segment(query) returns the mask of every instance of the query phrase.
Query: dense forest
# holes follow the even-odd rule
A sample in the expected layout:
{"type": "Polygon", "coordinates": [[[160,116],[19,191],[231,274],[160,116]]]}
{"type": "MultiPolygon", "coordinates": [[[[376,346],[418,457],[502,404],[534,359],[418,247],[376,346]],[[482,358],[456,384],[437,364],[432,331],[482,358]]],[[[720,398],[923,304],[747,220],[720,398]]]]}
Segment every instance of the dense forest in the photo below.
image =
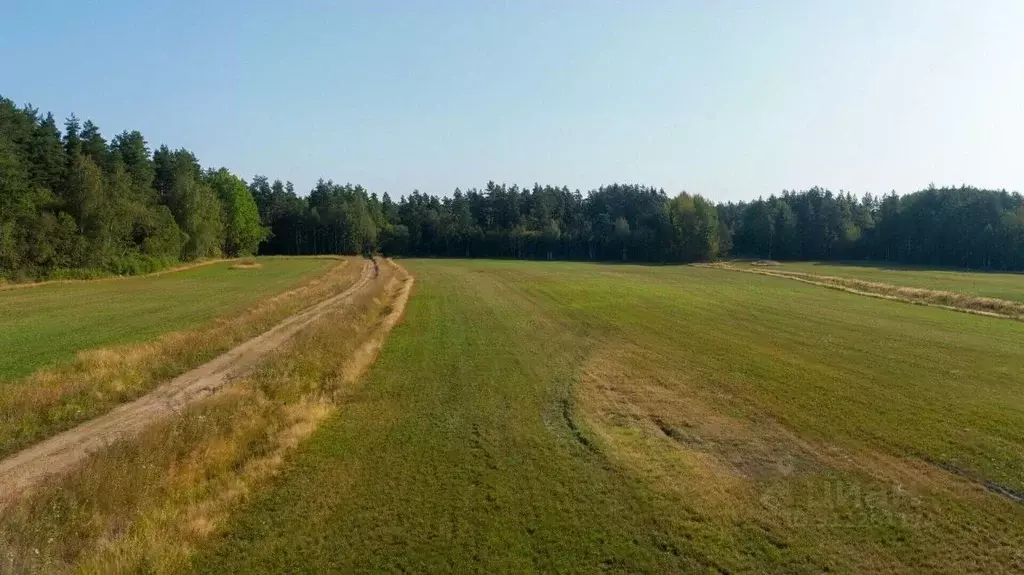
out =
{"type": "Polygon", "coordinates": [[[80,277],[101,273],[130,274],[152,271],[179,261],[224,255],[235,256],[253,254],[269,232],[260,222],[257,207],[245,182],[225,169],[203,169],[194,155],[185,149],[171,150],[164,145],[151,153],[143,136],[138,131],[122,132],[107,141],[94,123],[69,117],[60,131],[52,114],[42,116],[32,107],[17,108],[10,100],[0,98],[0,277],[15,278],[80,277]]]}
{"type": "Polygon", "coordinates": [[[162,146],[151,152],[142,133],[123,131],[107,141],[94,123],[70,116],[60,129],[52,115],[0,98],[0,278],[23,279],[140,273],[199,258],[261,254],[383,253],[387,255],[676,262],[704,261],[734,256],[774,259],[857,259],[1002,270],[1024,270],[1024,199],[1020,194],[971,188],[931,188],[910,194],[860,197],[817,188],[746,202],[716,205],[696,194],[669,195],[662,189],[617,183],[584,193],[564,187],[545,186],[521,187],[489,182],[484,189],[455,190],[450,196],[438,197],[416,191],[395,201],[386,193],[379,197],[360,186],[320,180],[305,196],[296,192],[291,184],[257,175],[249,184],[225,169],[204,169],[190,151],[162,146]]]}
{"type": "Polygon", "coordinates": [[[387,255],[649,261],[697,261],[717,258],[728,241],[727,230],[718,223],[716,207],[699,196],[683,194],[671,199],[663,191],[639,186],[607,186],[586,195],[563,188],[536,186],[524,189],[491,183],[484,189],[456,190],[450,197],[441,198],[415,192],[395,203],[387,193],[381,199],[358,186],[319,182],[305,199],[297,196],[290,185],[257,176],[250,187],[263,219],[272,229],[272,238],[261,248],[263,252],[288,254],[353,252],[377,247],[387,255]]]}
{"type": "Polygon", "coordinates": [[[1024,270],[1024,199],[1020,194],[971,188],[932,188],[905,195],[857,196],[815,188],[747,202],[714,205],[698,195],[669,196],[662,190],[633,185],[608,185],[586,194],[552,186],[516,187],[490,183],[482,190],[455,191],[451,196],[441,198],[415,192],[395,203],[386,193],[381,200],[360,187],[320,182],[306,199],[297,196],[289,185],[257,177],[251,188],[272,235],[260,252],[286,254],[352,252],[377,246],[384,253],[393,255],[675,262],[706,261],[728,256],[792,260],[867,260],[999,270],[1024,270]]]}
{"type": "Polygon", "coordinates": [[[781,195],[748,203],[718,205],[719,215],[733,238],[733,254],[775,259],[802,260],[874,260],[902,263],[998,270],[1024,270],[1024,199],[1020,194],[964,187],[931,188],[900,196],[892,193],[878,198],[868,194],[859,199],[851,195],[816,188],[803,192],[785,192],[781,195]]]}

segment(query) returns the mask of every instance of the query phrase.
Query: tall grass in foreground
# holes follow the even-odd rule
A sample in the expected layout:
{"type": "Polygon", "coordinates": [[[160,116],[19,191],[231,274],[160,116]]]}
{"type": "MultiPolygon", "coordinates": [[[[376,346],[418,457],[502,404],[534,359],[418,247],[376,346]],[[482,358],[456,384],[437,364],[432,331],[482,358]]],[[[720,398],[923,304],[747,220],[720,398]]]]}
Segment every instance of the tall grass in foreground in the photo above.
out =
{"type": "Polygon", "coordinates": [[[37,372],[20,380],[0,384],[0,457],[8,455],[33,443],[88,420],[122,403],[138,398],[162,382],[199,365],[238,344],[263,332],[292,314],[350,286],[358,276],[361,267],[343,261],[322,276],[256,304],[239,314],[219,319],[197,329],[170,333],[148,342],[80,352],[70,364],[37,372]]]}
{"type": "Polygon", "coordinates": [[[0,521],[0,572],[70,570],[100,573],[116,571],[177,572],[184,568],[195,545],[220,524],[232,508],[246,501],[253,488],[280,468],[285,453],[337,408],[373,359],[388,330],[397,319],[409,291],[392,266],[381,266],[381,275],[370,289],[360,293],[349,305],[325,315],[283,349],[276,351],[260,369],[213,397],[188,408],[179,417],[154,426],[136,440],[119,444],[93,457],[72,475],[51,482],[26,500],[5,510],[0,521]]]}

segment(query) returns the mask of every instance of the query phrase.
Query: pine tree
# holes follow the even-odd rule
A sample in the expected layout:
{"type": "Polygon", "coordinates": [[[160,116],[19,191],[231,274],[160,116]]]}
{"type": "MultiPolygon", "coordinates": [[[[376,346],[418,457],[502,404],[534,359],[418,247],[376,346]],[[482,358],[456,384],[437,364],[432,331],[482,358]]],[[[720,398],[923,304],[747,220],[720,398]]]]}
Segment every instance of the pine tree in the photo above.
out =
{"type": "Polygon", "coordinates": [[[81,141],[82,153],[103,169],[109,168],[109,150],[106,141],[101,135],[98,127],[91,120],[87,120],[83,125],[80,137],[81,141]]]}

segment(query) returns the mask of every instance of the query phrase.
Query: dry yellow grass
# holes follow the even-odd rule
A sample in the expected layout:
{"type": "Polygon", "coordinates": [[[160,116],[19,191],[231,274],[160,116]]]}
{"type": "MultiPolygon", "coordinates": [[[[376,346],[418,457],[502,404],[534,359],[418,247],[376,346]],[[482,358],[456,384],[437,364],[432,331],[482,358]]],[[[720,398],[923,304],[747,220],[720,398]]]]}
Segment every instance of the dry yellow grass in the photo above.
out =
{"type": "MultiPolygon", "coordinates": [[[[712,406],[715,402],[692,376],[675,371],[668,359],[631,344],[605,345],[594,353],[584,367],[576,395],[588,428],[619,470],[723,525],[741,523],[761,525],[769,533],[828,556],[840,558],[864,571],[891,572],[893,565],[867,552],[868,537],[851,536],[850,524],[865,510],[888,517],[894,526],[913,521],[913,529],[940,534],[957,522],[935,498],[937,494],[956,505],[990,508],[996,516],[1012,515],[1013,502],[996,500],[981,486],[925,462],[866,449],[850,449],[803,439],[769,418],[736,417],[712,406]],[[818,525],[816,537],[808,537],[807,525],[818,525]],[[832,530],[845,530],[843,536],[833,536],[832,530]]],[[[997,551],[982,560],[936,548],[937,558],[949,569],[967,572],[984,566],[998,572],[1010,564],[1024,567],[1024,558],[1003,542],[990,542],[997,551]]]]}
{"type": "Polygon", "coordinates": [[[401,317],[412,291],[414,280],[405,270],[388,260],[388,265],[382,273],[389,275],[385,289],[385,295],[391,298],[387,311],[376,330],[355,350],[345,367],[344,376],[345,381],[353,382],[363,375],[376,358],[388,334],[401,317]]]}
{"type": "Polygon", "coordinates": [[[72,570],[90,573],[126,571],[178,572],[186,565],[195,546],[219,527],[232,509],[248,499],[254,488],[278,471],[288,452],[337,409],[344,397],[353,392],[389,331],[401,316],[413,282],[399,267],[386,265],[371,286],[345,307],[323,317],[284,349],[277,351],[258,372],[238,381],[222,393],[185,410],[178,418],[156,425],[134,441],[125,442],[95,456],[70,476],[54,480],[28,499],[9,508],[0,523],[0,570],[72,570]]]}
{"type": "Polygon", "coordinates": [[[850,278],[812,274],[803,272],[746,268],[742,268],[727,264],[711,264],[718,268],[790,279],[855,294],[936,307],[949,310],[1008,319],[1024,320],[1024,302],[974,296],[955,292],[899,286],[850,278]]]}
{"type": "Polygon", "coordinates": [[[590,428],[612,452],[624,460],[624,468],[636,470],[661,487],[700,499],[720,510],[737,509],[740,500],[750,497],[752,482],[790,476],[816,467],[815,457],[809,449],[781,427],[768,421],[755,421],[729,416],[713,409],[708,402],[690,389],[688,381],[669,371],[652,369],[660,360],[636,345],[604,346],[584,366],[576,396],[590,428]]]}
{"type": "Polygon", "coordinates": [[[252,258],[245,258],[232,265],[230,269],[251,269],[258,268],[262,267],[262,264],[252,258]]]}
{"type": "Polygon", "coordinates": [[[237,344],[263,332],[283,319],[310,305],[344,289],[358,277],[360,266],[342,263],[325,274],[302,285],[262,301],[239,314],[217,320],[199,329],[170,333],[148,342],[82,352],[68,365],[37,372],[13,384],[0,387],[0,457],[102,413],[117,405],[139,397],[160,382],[195,367],[237,344]]]}

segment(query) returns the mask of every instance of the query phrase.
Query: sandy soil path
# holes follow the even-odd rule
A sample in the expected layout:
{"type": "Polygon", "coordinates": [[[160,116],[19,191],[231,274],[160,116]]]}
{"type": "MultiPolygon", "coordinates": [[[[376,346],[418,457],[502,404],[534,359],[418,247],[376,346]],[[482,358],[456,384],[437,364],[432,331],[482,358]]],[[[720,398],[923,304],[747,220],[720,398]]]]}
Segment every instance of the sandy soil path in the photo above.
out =
{"type": "Polygon", "coordinates": [[[211,361],[173,379],[137,400],[122,405],[103,415],[27,448],[0,462],[0,507],[48,476],[67,472],[91,453],[121,439],[135,436],[156,420],[177,412],[190,403],[213,394],[231,380],[252,370],[266,353],[281,345],[328,310],[349,300],[377,277],[376,264],[366,260],[358,280],[347,289],[290,317],[264,333],[241,344],[211,361]]]}

